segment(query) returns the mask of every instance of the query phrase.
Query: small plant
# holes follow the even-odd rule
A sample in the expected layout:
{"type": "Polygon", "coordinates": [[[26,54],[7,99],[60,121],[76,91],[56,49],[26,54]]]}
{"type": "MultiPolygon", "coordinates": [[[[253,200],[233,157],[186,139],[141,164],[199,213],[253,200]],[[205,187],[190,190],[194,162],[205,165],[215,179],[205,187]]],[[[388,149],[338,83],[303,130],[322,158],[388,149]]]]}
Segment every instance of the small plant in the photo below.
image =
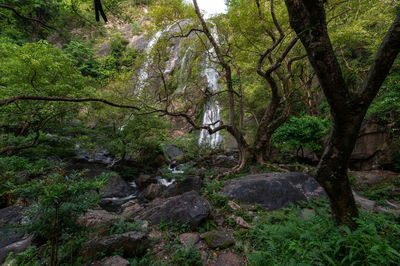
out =
{"type": "Polygon", "coordinates": [[[39,248],[33,245],[33,246],[28,247],[25,251],[18,253],[15,257],[15,261],[11,264],[10,263],[12,260],[13,256],[13,252],[10,252],[5,261],[4,265],[28,265],[37,266],[41,265],[39,261],[40,258],[39,253],[39,248]]]}
{"type": "Polygon", "coordinates": [[[129,222],[122,220],[124,219],[119,219],[118,221],[111,226],[110,231],[111,234],[121,234],[126,232],[137,231],[144,231],[144,229],[142,227],[142,223],[144,222],[137,220],[139,221],[129,222]]]}
{"type": "Polygon", "coordinates": [[[176,222],[177,223],[172,223],[162,219],[158,225],[159,230],[164,232],[167,231],[174,231],[182,233],[188,232],[192,231],[190,229],[190,226],[187,224],[183,224],[176,222]]]}
{"type": "Polygon", "coordinates": [[[207,220],[200,226],[199,231],[200,233],[204,233],[209,231],[213,231],[213,230],[217,229],[217,226],[213,220],[207,220]]]}
{"type": "Polygon", "coordinates": [[[79,216],[84,213],[97,202],[99,197],[98,193],[93,192],[100,189],[105,184],[106,176],[102,175],[99,179],[95,179],[88,181],[83,178],[80,173],[75,173],[70,175],[54,174],[45,177],[41,179],[33,180],[32,182],[14,187],[12,193],[20,197],[32,200],[36,203],[30,207],[27,213],[28,221],[22,225],[22,229],[27,233],[47,239],[50,243],[51,250],[50,253],[50,265],[56,265],[58,260],[57,255],[60,242],[75,234],[79,231],[79,225],[75,222],[79,216]]]}
{"type": "Polygon", "coordinates": [[[225,183],[222,181],[206,179],[205,182],[205,189],[203,189],[202,194],[203,194],[208,197],[211,204],[216,207],[222,208],[226,206],[228,201],[228,198],[219,194],[219,192],[225,183]]]}
{"type": "Polygon", "coordinates": [[[191,266],[202,265],[201,256],[201,254],[199,250],[195,247],[194,247],[193,243],[188,243],[190,244],[186,247],[179,244],[175,244],[172,249],[176,250],[170,255],[168,263],[170,265],[178,265],[191,266]]]}

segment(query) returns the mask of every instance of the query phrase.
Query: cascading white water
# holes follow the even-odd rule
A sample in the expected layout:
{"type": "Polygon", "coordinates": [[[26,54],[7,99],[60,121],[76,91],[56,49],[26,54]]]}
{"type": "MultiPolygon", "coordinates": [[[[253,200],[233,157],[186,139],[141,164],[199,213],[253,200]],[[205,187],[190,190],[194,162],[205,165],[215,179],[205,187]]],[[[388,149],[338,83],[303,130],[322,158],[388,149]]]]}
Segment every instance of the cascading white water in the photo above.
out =
{"type": "Polygon", "coordinates": [[[144,63],[142,67],[139,71],[138,78],[138,86],[140,92],[143,87],[144,87],[145,83],[149,76],[148,72],[148,68],[149,68],[151,62],[149,57],[150,53],[159,40],[164,34],[170,30],[173,25],[170,25],[165,29],[161,31],[156,32],[152,37],[146,47],[144,51],[145,58],[144,59],[144,63]]]}
{"type": "Polygon", "coordinates": [[[188,58],[190,52],[191,54],[192,50],[190,46],[185,52],[183,57],[181,61],[180,68],[180,72],[178,78],[178,92],[185,91],[187,85],[186,84],[187,79],[189,71],[187,71],[188,65],[189,65],[188,58]]]}
{"type": "Polygon", "coordinates": [[[163,33],[163,31],[159,31],[155,34],[154,34],[146,47],[144,52],[145,52],[144,64],[142,68],[139,70],[138,81],[139,86],[137,87],[142,88],[144,84],[144,83],[148,78],[148,68],[150,64],[148,57],[151,51],[154,46],[158,41],[162,35],[163,33]]]}
{"type": "MultiPolygon", "coordinates": [[[[213,129],[219,126],[221,122],[216,122],[221,120],[220,111],[220,107],[218,101],[211,96],[208,98],[206,103],[204,107],[204,112],[202,120],[202,125],[209,125],[213,129]]],[[[200,133],[199,142],[200,145],[208,145],[212,148],[218,148],[221,144],[223,140],[222,136],[220,131],[210,135],[207,130],[203,129],[200,133]]],[[[207,79],[208,85],[207,89],[209,93],[214,93],[219,89],[218,84],[219,74],[215,69],[211,68],[206,68],[204,72],[207,79]]]]}
{"type": "MultiPolygon", "coordinates": [[[[211,95],[208,99],[204,107],[204,112],[202,122],[203,125],[210,125],[211,128],[214,129],[222,124],[216,121],[221,121],[220,108],[218,101],[211,95]]],[[[204,129],[200,131],[199,144],[202,145],[208,145],[214,149],[220,147],[223,141],[223,138],[220,131],[210,135],[208,131],[204,129]]],[[[215,69],[215,64],[211,64],[211,66],[208,66],[204,71],[207,81],[208,85],[207,89],[210,94],[217,92],[219,88],[218,83],[219,77],[219,73],[215,69]]],[[[217,42],[219,41],[217,32],[214,26],[212,30],[212,35],[217,42]]],[[[214,48],[212,48],[207,52],[211,55],[215,54],[214,48]]]]}
{"type": "MultiPolygon", "coordinates": [[[[157,32],[151,39],[145,49],[145,59],[143,66],[140,70],[138,76],[138,93],[140,94],[145,85],[145,83],[149,77],[148,69],[152,60],[149,57],[151,51],[163,35],[170,30],[173,25],[171,25],[164,30],[157,32]]],[[[213,129],[220,125],[219,121],[221,120],[220,109],[221,109],[217,100],[210,96],[207,101],[204,107],[204,114],[202,120],[202,125],[208,125],[213,129]]],[[[208,60],[207,61],[208,66],[203,71],[208,83],[207,91],[211,94],[217,92],[219,88],[218,84],[219,76],[218,72],[215,69],[215,65],[208,60]]],[[[189,47],[185,52],[180,64],[180,73],[178,77],[178,91],[184,91],[186,87],[186,82],[188,74],[188,69],[190,66],[189,59],[192,49],[189,47]]],[[[223,140],[221,133],[217,132],[210,135],[207,130],[201,130],[199,140],[199,145],[206,145],[212,148],[218,148],[221,144],[223,140]]],[[[218,37],[215,26],[212,31],[212,34],[218,43],[218,37]]],[[[215,53],[212,47],[208,52],[209,54],[214,55],[215,53]]],[[[168,72],[169,68],[164,71],[168,72]]]]}

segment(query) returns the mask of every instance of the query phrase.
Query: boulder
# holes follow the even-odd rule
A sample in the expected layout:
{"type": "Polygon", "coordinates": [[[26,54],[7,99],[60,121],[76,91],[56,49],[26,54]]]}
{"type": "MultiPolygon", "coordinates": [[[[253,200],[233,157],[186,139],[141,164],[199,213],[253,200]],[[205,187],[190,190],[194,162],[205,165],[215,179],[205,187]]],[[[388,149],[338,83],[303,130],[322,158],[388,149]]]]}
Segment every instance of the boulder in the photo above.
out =
{"type": "Polygon", "coordinates": [[[151,200],[156,198],[160,196],[162,192],[162,188],[161,185],[157,184],[150,184],[145,190],[143,193],[143,196],[148,199],[151,200]]]}
{"type": "Polygon", "coordinates": [[[4,261],[8,254],[8,253],[12,251],[16,253],[20,252],[24,250],[29,247],[31,242],[31,238],[26,236],[21,232],[14,229],[16,225],[22,221],[24,208],[26,207],[18,206],[9,206],[0,210],[0,264],[4,261]]]}
{"type": "Polygon", "coordinates": [[[110,212],[120,213],[121,211],[121,206],[131,200],[135,198],[136,198],[137,194],[133,194],[126,197],[120,198],[116,197],[110,198],[102,198],[99,203],[99,206],[103,209],[110,212]]]}
{"type": "Polygon", "coordinates": [[[207,232],[201,235],[201,239],[202,237],[210,248],[217,248],[221,249],[226,248],[234,244],[234,240],[232,236],[229,234],[225,232],[217,231],[210,231],[212,232],[207,232]]]}
{"type": "Polygon", "coordinates": [[[0,209],[0,228],[1,228],[6,224],[13,224],[18,223],[22,220],[23,216],[23,212],[25,208],[26,207],[20,206],[11,206],[4,208],[0,209]]]}
{"type": "Polygon", "coordinates": [[[4,263],[3,262],[7,257],[10,252],[12,252],[15,254],[25,251],[32,243],[32,236],[27,236],[22,238],[17,241],[10,244],[4,247],[0,248],[0,263],[4,263]]]}
{"type": "Polygon", "coordinates": [[[138,178],[136,178],[135,182],[138,188],[143,189],[150,185],[151,184],[157,184],[157,182],[158,182],[156,178],[146,174],[140,174],[138,178]]]}
{"type": "Polygon", "coordinates": [[[309,220],[315,215],[315,211],[312,209],[302,209],[299,214],[300,217],[305,220],[309,220]]]}
{"type": "Polygon", "coordinates": [[[114,256],[105,258],[100,261],[96,261],[90,264],[92,266],[129,266],[130,264],[131,263],[127,260],[118,255],[116,255],[114,256]]]}
{"type": "Polygon", "coordinates": [[[239,216],[231,215],[230,218],[234,221],[235,221],[236,224],[243,228],[249,229],[250,227],[251,229],[251,225],[246,222],[243,218],[239,216]]]}
{"type": "Polygon", "coordinates": [[[175,160],[175,159],[184,155],[184,153],[179,149],[176,146],[172,145],[168,145],[164,147],[164,152],[166,156],[169,160],[175,160]]]}
{"type": "Polygon", "coordinates": [[[120,176],[116,173],[111,173],[107,180],[107,184],[103,187],[101,191],[104,198],[123,197],[125,197],[133,193],[132,188],[121,176],[120,176]]]}
{"type": "Polygon", "coordinates": [[[186,247],[188,247],[190,245],[194,245],[198,243],[200,239],[200,237],[199,233],[195,232],[193,233],[184,233],[180,235],[179,234],[179,239],[182,245],[186,247]]]}
{"type": "Polygon", "coordinates": [[[232,208],[232,210],[237,211],[239,211],[241,208],[238,204],[232,201],[228,201],[228,206],[232,208]]]}
{"type": "Polygon", "coordinates": [[[360,195],[354,191],[353,192],[354,199],[357,205],[363,209],[373,211],[371,210],[375,210],[378,206],[376,202],[368,199],[367,198],[360,195]]]}
{"type": "Polygon", "coordinates": [[[232,252],[229,251],[225,253],[218,254],[217,261],[214,263],[213,264],[211,261],[210,266],[223,266],[227,265],[232,266],[237,266],[246,265],[245,260],[232,252]]]}
{"type": "Polygon", "coordinates": [[[202,188],[203,184],[201,178],[197,176],[192,176],[194,177],[189,177],[169,186],[164,192],[164,196],[169,197],[179,195],[193,190],[194,191],[198,191],[202,188]]]}
{"type": "Polygon", "coordinates": [[[231,156],[223,155],[220,155],[216,156],[213,162],[213,166],[225,168],[232,168],[237,165],[238,162],[237,161],[231,154],[231,156]]]}
{"type": "Polygon", "coordinates": [[[259,204],[263,207],[270,210],[276,210],[287,206],[292,203],[296,203],[300,201],[304,201],[310,198],[323,196],[325,193],[321,186],[310,176],[303,173],[289,172],[287,173],[270,173],[250,175],[227,181],[222,189],[222,194],[230,199],[236,199],[243,203],[254,204],[259,204]]]}
{"type": "Polygon", "coordinates": [[[126,233],[97,238],[86,242],[82,245],[82,255],[88,259],[93,258],[99,253],[112,254],[116,252],[121,252],[124,256],[129,257],[134,257],[143,254],[149,246],[149,242],[147,237],[145,233],[133,231],[126,233]]]}
{"type": "Polygon", "coordinates": [[[194,191],[190,191],[178,196],[162,199],[159,198],[152,201],[136,218],[140,220],[149,220],[153,224],[159,224],[162,220],[173,223],[187,224],[193,228],[197,227],[200,223],[202,221],[210,215],[211,207],[208,201],[200,196],[194,191]]]}
{"type": "Polygon", "coordinates": [[[90,210],[85,214],[83,215],[78,218],[78,223],[84,226],[89,228],[94,229],[97,234],[102,235],[108,232],[109,227],[122,217],[119,217],[121,216],[106,211],[106,210],[99,209],[97,210],[90,210]]]}
{"type": "Polygon", "coordinates": [[[142,210],[143,210],[143,208],[139,203],[139,201],[135,199],[136,200],[133,200],[129,201],[121,206],[122,210],[122,216],[127,217],[131,217],[135,215],[142,210]]]}
{"type": "Polygon", "coordinates": [[[393,155],[399,146],[393,140],[390,133],[391,129],[391,123],[384,125],[380,123],[375,117],[371,117],[364,120],[361,129],[351,156],[350,163],[352,168],[360,170],[365,170],[382,169],[393,164],[393,155]]]}

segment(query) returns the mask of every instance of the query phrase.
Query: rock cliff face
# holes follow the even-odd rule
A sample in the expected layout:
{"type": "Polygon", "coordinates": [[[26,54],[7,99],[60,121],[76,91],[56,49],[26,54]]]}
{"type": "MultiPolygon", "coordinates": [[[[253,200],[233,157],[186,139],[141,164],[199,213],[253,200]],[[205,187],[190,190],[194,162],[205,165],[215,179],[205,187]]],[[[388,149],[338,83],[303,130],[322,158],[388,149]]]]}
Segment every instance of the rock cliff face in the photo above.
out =
{"type": "MultiPolygon", "coordinates": [[[[377,121],[375,117],[370,117],[365,119],[360,130],[359,136],[352,154],[350,164],[350,169],[356,171],[385,170],[398,171],[398,167],[400,166],[400,145],[395,140],[395,136],[399,131],[395,129],[394,123],[385,124],[377,121]]],[[[311,162],[318,163],[318,156],[310,149],[304,149],[304,158],[311,162]]],[[[273,154],[279,154],[280,150],[273,150],[273,154]]]]}
{"type": "Polygon", "coordinates": [[[360,134],[351,157],[351,167],[356,170],[360,170],[391,169],[393,166],[393,158],[397,149],[399,148],[398,144],[394,143],[390,133],[391,129],[391,125],[383,125],[378,123],[376,119],[370,118],[371,119],[365,120],[360,131],[360,134]]]}

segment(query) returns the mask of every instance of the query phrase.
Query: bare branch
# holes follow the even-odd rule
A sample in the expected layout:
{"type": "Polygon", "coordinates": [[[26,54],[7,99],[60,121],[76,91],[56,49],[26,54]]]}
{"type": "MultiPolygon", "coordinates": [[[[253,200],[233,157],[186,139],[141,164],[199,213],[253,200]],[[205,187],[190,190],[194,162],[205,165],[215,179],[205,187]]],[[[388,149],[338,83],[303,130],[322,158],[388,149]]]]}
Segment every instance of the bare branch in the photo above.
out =
{"type": "Polygon", "coordinates": [[[24,95],[20,95],[11,98],[3,99],[0,100],[0,107],[6,106],[12,103],[25,100],[36,101],[43,101],[64,102],[100,102],[114,107],[130,109],[139,110],[141,109],[137,107],[129,105],[117,104],[104,99],[98,98],[71,98],[67,97],[47,96],[36,96],[24,95]]]}
{"type": "Polygon", "coordinates": [[[50,29],[58,31],[57,30],[57,29],[44,23],[44,22],[38,19],[29,17],[26,17],[22,15],[14,8],[10,6],[4,4],[0,4],[0,8],[2,8],[10,10],[18,17],[25,20],[29,20],[35,22],[36,22],[45,27],[50,29]]]}
{"type": "Polygon", "coordinates": [[[194,32],[200,32],[204,33],[204,31],[200,29],[193,28],[191,29],[185,34],[177,35],[173,35],[168,38],[168,41],[174,38],[185,38],[189,36],[194,32]]]}

